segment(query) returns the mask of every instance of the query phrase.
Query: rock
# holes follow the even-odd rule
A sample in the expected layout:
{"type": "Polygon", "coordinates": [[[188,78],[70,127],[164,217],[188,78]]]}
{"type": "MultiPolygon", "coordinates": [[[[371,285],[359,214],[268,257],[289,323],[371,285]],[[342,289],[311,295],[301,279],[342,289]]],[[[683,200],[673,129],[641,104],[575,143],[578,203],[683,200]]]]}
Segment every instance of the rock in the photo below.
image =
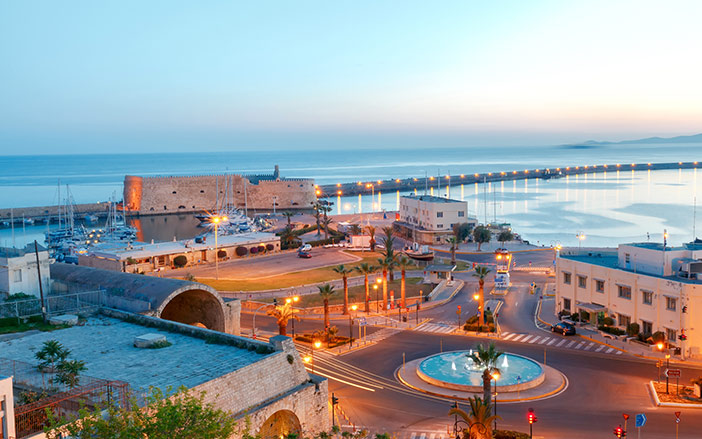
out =
{"type": "Polygon", "coordinates": [[[78,324],[78,315],[65,314],[67,315],[54,316],[49,319],[49,323],[53,325],[65,325],[74,326],[78,324]]]}
{"type": "Polygon", "coordinates": [[[167,342],[166,336],[160,334],[154,333],[149,333],[135,337],[134,342],[134,346],[138,348],[147,348],[157,343],[167,342]]]}

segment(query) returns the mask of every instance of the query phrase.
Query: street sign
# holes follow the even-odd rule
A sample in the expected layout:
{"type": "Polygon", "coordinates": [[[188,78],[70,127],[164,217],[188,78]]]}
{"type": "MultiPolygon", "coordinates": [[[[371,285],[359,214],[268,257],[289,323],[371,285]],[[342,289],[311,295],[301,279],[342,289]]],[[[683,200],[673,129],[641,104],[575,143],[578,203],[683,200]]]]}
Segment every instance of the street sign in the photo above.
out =
{"type": "Polygon", "coordinates": [[[679,378],[681,375],[681,370],[679,369],[666,369],[665,374],[668,377],[675,377],[679,378]]]}
{"type": "Polygon", "coordinates": [[[635,421],[635,427],[639,428],[643,427],[646,423],[647,419],[645,414],[641,413],[642,414],[636,414],[635,421]]]}
{"type": "Polygon", "coordinates": [[[363,317],[359,319],[359,326],[366,326],[367,324],[366,318],[364,317],[363,317]]]}
{"type": "Polygon", "coordinates": [[[676,417],[677,420],[679,421],[681,413],[682,412],[677,411],[679,412],[676,412],[674,413],[676,417]]]}

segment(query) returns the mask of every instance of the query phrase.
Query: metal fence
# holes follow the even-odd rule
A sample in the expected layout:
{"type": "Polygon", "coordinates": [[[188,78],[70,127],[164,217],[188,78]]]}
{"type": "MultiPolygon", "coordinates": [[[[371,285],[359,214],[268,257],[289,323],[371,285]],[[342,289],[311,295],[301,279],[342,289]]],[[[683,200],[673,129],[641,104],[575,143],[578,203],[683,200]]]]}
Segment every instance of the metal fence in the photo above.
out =
{"type": "MultiPolygon", "coordinates": [[[[47,315],[53,315],[69,313],[91,312],[97,309],[102,305],[105,291],[99,290],[75,293],[63,294],[55,294],[46,296],[44,301],[47,315]]],[[[17,300],[0,303],[0,318],[13,318],[20,319],[42,315],[41,299],[35,298],[33,299],[17,300]]]]}

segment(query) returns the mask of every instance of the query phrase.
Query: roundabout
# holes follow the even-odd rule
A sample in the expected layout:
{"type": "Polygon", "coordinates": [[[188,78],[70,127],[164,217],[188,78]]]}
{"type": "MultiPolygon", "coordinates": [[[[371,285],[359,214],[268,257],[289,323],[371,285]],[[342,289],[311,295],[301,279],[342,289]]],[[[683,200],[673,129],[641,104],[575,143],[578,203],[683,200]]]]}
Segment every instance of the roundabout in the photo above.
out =
{"type": "MultiPolygon", "coordinates": [[[[481,396],[483,392],[483,369],[476,366],[471,358],[472,350],[460,350],[436,354],[410,361],[396,370],[396,378],[406,386],[423,393],[455,400],[467,400],[476,395],[481,396]]],[[[568,380],[560,371],[521,355],[506,353],[499,358],[498,367],[500,374],[495,391],[500,395],[500,402],[515,403],[549,398],[561,393],[567,388],[568,380]]],[[[491,381],[491,389],[495,389],[495,381],[491,381]]]]}

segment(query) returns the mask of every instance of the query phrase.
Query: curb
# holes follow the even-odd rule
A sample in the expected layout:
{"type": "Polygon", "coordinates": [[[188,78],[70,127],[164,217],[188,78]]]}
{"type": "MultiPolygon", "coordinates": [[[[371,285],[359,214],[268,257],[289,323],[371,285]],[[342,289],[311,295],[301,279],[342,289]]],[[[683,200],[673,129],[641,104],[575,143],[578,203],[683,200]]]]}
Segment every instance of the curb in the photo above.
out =
{"type": "Polygon", "coordinates": [[[651,393],[656,406],[662,407],[677,408],[683,408],[702,409],[702,403],[669,403],[661,402],[659,398],[655,389],[653,381],[649,381],[646,385],[651,393]]]}

